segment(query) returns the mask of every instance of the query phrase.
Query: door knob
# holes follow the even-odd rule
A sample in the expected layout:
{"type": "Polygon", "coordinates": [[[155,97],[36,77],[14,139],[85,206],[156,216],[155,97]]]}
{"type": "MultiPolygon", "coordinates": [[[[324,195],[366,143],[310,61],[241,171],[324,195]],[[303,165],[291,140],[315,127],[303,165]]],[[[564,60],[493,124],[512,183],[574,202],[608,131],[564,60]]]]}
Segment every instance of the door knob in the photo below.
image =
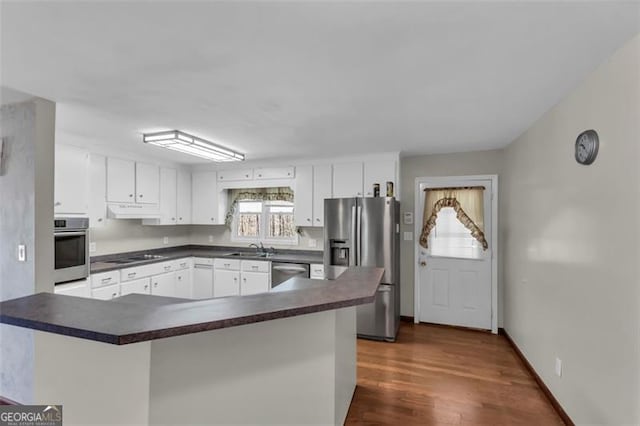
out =
{"type": "Polygon", "coordinates": [[[421,261],[419,262],[420,266],[425,267],[427,265],[426,261],[422,260],[424,261],[421,261]]]}

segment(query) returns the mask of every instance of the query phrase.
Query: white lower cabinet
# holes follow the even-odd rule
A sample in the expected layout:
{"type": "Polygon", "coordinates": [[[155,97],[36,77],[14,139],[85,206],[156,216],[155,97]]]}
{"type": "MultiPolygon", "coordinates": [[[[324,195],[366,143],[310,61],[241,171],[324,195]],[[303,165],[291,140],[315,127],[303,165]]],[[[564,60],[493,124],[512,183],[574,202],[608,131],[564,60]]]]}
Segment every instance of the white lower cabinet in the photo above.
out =
{"type": "Polygon", "coordinates": [[[182,270],[176,272],[176,277],[175,286],[176,284],[175,293],[175,297],[189,299],[193,298],[193,288],[191,276],[191,270],[182,270]]]}
{"type": "Polygon", "coordinates": [[[207,258],[194,258],[193,262],[192,289],[192,299],[204,299],[213,297],[213,259],[207,258]]]}
{"type": "Polygon", "coordinates": [[[120,296],[120,284],[114,284],[106,286],[92,289],[91,294],[92,298],[95,299],[106,300],[110,300],[116,298],[120,296]]]}
{"type": "Polygon", "coordinates": [[[54,294],[67,295],[81,297],[90,297],[89,284],[88,278],[83,280],[75,281],[67,283],[56,285],[54,288],[54,294]]]}
{"type": "Polygon", "coordinates": [[[214,269],[214,276],[213,297],[218,297],[235,296],[240,295],[240,272],[236,270],[214,269]]]}
{"type": "Polygon", "coordinates": [[[321,280],[325,279],[324,266],[323,264],[311,264],[310,267],[310,278],[313,279],[319,279],[321,280]]]}
{"type": "Polygon", "coordinates": [[[176,289],[176,276],[175,272],[170,272],[151,277],[151,294],[159,296],[175,297],[176,289]]]}
{"type": "Polygon", "coordinates": [[[244,296],[248,295],[261,293],[268,292],[270,288],[270,281],[268,273],[258,272],[250,272],[242,271],[241,281],[240,288],[240,295],[244,296]]]}
{"type": "Polygon", "coordinates": [[[144,279],[139,279],[122,283],[120,290],[121,296],[134,293],[141,294],[151,294],[151,278],[142,278],[144,279]]]}

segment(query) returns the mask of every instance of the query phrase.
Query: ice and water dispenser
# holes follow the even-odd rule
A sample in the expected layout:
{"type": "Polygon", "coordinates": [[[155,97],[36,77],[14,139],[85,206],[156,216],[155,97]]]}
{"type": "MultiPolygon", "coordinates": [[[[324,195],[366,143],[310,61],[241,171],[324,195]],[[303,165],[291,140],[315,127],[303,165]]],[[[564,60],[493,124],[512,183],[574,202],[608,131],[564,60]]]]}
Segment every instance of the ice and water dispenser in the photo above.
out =
{"type": "Polygon", "coordinates": [[[330,239],[330,266],[349,266],[350,256],[350,249],[349,240],[337,239],[330,239]]]}

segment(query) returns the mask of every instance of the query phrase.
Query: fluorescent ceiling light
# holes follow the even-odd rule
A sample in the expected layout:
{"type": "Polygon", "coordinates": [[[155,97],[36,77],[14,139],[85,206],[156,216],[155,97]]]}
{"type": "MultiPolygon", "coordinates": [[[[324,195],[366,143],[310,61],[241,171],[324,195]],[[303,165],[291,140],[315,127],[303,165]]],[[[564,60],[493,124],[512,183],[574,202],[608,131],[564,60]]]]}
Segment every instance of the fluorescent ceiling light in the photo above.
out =
{"type": "Polygon", "coordinates": [[[197,137],[177,130],[166,131],[148,134],[143,134],[143,142],[206,159],[217,162],[240,161],[245,161],[245,155],[197,137]]]}

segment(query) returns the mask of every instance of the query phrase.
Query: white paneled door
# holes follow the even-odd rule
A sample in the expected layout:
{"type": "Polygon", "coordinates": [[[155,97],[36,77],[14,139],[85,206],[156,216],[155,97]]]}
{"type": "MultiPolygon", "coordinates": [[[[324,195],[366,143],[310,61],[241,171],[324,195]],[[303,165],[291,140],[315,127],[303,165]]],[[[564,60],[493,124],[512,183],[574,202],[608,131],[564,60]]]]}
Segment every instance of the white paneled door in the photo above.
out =
{"type": "Polygon", "coordinates": [[[459,178],[446,181],[439,179],[430,179],[416,182],[417,191],[416,200],[420,200],[416,210],[416,252],[417,268],[416,277],[418,286],[416,293],[416,321],[460,326],[484,329],[494,329],[492,314],[494,295],[492,279],[493,267],[492,253],[494,249],[493,243],[492,192],[492,179],[474,180],[459,178]],[[418,245],[419,240],[424,202],[424,189],[432,187],[463,187],[466,186],[484,186],[484,217],[485,237],[489,245],[488,250],[482,250],[466,230],[453,214],[449,214],[443,209],[438,215],[435,229],[431,231],[428,250],[418,245]]]}

